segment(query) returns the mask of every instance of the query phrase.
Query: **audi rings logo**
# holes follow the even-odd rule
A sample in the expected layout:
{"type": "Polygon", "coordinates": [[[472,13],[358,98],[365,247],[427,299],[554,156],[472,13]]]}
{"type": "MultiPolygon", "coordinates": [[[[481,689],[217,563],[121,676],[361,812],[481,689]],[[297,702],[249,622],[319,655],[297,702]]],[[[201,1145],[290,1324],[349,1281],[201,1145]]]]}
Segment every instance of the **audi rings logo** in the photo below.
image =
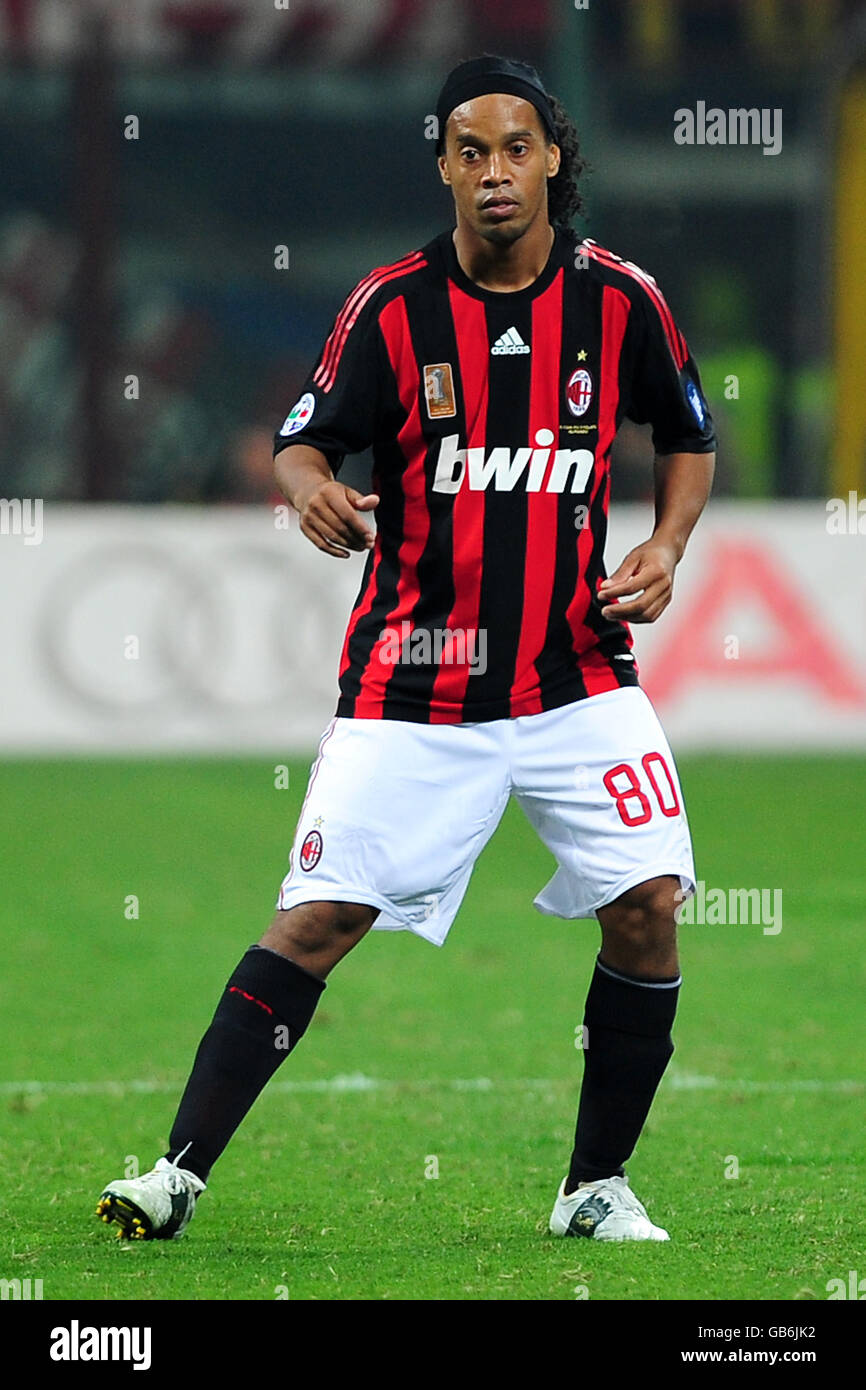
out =
{"type": "Polygon", "coordinates": [[[327,593],[296,572],[283,540],[278,548],[253,544],[190,550],[179,559],[174,550],[132,540],[129,544],[91,547],[64,567],[47,592],[40,621],[39,648],[52,683],[98,715],[120,719],[208,714],[247,715],[284,705],[288,716],[297,697],[335,698],[336,664],[323,653],[323,635],[337,636],[340,622],[327,593]]]}

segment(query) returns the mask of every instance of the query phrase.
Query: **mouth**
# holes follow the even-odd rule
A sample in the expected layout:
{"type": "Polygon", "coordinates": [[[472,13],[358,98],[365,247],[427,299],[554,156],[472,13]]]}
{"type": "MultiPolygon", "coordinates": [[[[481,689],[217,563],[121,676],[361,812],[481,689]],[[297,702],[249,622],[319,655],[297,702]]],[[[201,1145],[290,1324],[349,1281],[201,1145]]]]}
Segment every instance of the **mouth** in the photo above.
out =
{"type": "Polygon", "coordinates": [[[509,217],[518,209],[519,205],[515,200],[503,195],[497,195],[484,201],[481,206],[482,211],[498,220],[509,217]]]}

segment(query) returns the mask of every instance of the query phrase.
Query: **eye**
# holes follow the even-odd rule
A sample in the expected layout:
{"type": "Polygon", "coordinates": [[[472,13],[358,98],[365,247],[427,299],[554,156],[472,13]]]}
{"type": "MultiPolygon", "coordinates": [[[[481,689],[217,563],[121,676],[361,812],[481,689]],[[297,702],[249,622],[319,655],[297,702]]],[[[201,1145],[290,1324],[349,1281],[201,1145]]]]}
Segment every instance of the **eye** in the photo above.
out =
{"type": "Polygon", "coordinates": [[[523,142],[516,142],[511,146],[512,153],[518,156],[525,154],[528,150],[528,146],[523,142]]]}
{"type": "Polygon", "coordinates": [[[468,162],[473,162],[478,153],[477,150],[470,148],[465,148],[462,152],[462,158],[468,162]]]}

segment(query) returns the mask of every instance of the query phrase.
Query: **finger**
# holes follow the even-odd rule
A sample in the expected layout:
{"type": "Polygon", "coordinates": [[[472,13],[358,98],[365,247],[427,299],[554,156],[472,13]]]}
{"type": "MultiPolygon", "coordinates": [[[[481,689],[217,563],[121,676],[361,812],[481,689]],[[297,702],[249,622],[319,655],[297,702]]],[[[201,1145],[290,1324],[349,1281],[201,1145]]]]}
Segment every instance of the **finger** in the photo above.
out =
{"type": "Polygon", "coordinates": [[[624,598],[619,599],[615,605],[605,605],[618,614],[624,609],[631,606],[635,603],[641,603],[645,609],[666,593],[670,593],[672,587],[668,576],[662,575],[652,580],[646,579],[636,584],[632,582],[629,592],[624,598]]]}
{"type": "Polygon", "coordinates": [[[642,561],[641,553],[633,551],[628,553],[616,570],[603,581],[599,587],[601,589],[616,583],[620,583],[624,580],[633,577],[640,569],[642,561]]]}
{"type": "Polygon", "coordinates": [[[599,586],[596,597],[606,602],[612,598],[634,593],[644,588],[649,579],[653,577],[640,570],[624,574],[618,579],[612,578],[599,586]]]}
{"type": "Polygon", "coordinates": [[[317,543],[335,548],[345,548],[347,552],[364,549],[354,536],[350,538],[318,519],[311,519],[305,534],[317,543]]]}
{"type": "Polygon", "coordinates": [[[661,598],[643,605],[643,610],[631,618],[630,621],[636,623],[645,623],[654,622],[667,605],[668,599],[661,598]]]}
{"type": "Polygon", "coordinates": [[[619,591],[627,591],[622,587],[632,583],[634,576],[634,571],[625,572],[617,571],[616,573],[605,580],[598,586],[597,592],[600,597],[606,597],[619,591]]]}
{"type": "Polygon", "coordinates": [[[342,544],[352,550],[359,551],[366,548],[368,537],[372,538],[372,534],[363,525],[357,526],[353,517],[347,516],[324,498],[320,498],[311,503],[306,514],[310,522],[320,533],[335,543],[342,544]]]}
{"type": "Polygon", "coordinates": [[[647,562],[632,573],[615,582],[607,581],[598,587],[597,597],[606,603],[611,598],[645,590],[652,585],[661,581],[669,580],[669,576],[660,564],[653,562],[647,562]]]}
{"type": "Polygon", "coordinates": [[[370,494],[362,496],[353,490],[347,490],[351,501],[357,510],[366,511],[372,510],[379,504],[380,498],[378,494],[370,494]]]}
{"type": "Polygon", "coordinates": [[[645,621],[650,622],[655,622],[667,608],[669,600],[659,601],[646,615],[645,621]]]}
{"type": "Polygon", "coordinates": [[[329,538],[306,520],[302,519],[300,525],[301,531],[316,547],[326,553],[339,558],[349,558],[349,551],[340,548],[334,539],[329,538]]]}
{"type": "Polygon", "coordinates": [[[641,585],[632,582],[622,594],[618,595],[615,602],[610,602],[607,596],[599,599],[602,616],[616,618],[623,615],[629,607],[640,601],[644,595],[644,591],[641,585]]]}
{"type": "Polygon", "coordinates": [[[654,605],[643,614],[637,615],[629,620],[633,624],[645,624],[655,622],[667,606],[666,604],[662,603],[654,605]]]}
{"type": "Polygon", "coordinates": [[[355,535],[362,543],[359,548],[367,547],[373,543],[373,532],[358,514],[358,508],[345,492],[331,497],[325,504],[333,515],[329,519],[332,524],[341,524],[341,532],[345,537],[345,543],[350,545],[349,536],[355,535]]]}
{"type": "Polygon", "coordinates": [[[602,609],[602,616],[616,620],[640,622],[648,620],[646,615],[660,603],[665,606],[669,598],[670,590],[660,581],[646,588],[642,594],[627,602],[621,602],[602,609]]]}
{"type": "Polygon", "coordinates": [[[612,621],[637,621],[643,609],[642,600],[638,598],[631,603],[622,603],[602,609],[602,617],[612,621]]]}

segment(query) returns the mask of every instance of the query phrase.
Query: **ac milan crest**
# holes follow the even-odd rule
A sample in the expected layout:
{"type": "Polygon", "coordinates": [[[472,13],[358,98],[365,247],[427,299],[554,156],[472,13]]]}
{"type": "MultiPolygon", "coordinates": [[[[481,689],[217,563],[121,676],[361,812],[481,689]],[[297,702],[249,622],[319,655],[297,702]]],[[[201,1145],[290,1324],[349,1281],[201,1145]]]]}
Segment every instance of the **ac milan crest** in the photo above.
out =
{"type": "Polygon", "coordinates": [[[321,833],[317,830],[313,830],[308,833],[303,842],[300,853],[300,866],[303,871],[311,871],[318,863],[322,853],[323,843],[321,833]]]}
{"type": "Polygon", "coordinates": [[[579,368],[571,376],[566,387],[566,396],[569,409],[574,416],[582,416],[591,404],[593,387],[592,378],[589,372],[583,368],[579,368]]]}

